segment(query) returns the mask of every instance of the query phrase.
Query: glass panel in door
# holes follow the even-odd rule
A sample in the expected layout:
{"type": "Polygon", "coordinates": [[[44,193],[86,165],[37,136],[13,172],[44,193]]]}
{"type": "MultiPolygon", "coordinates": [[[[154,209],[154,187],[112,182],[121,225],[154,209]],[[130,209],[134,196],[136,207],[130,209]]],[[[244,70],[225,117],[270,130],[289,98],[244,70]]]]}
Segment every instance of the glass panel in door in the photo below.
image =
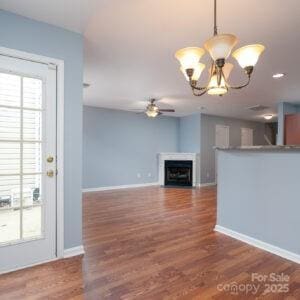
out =
{"type": "Polygon", "coordinates": [[[11,74],[0,72],[0,246],[7,244],[16,244],[31,239],[38,239],[43,237],[44,231],[44,219],[42,171],[42,165],[43,143],[42,139],[43,101],[42,80],[38,78],[33,78],[15,74],[11,74]]]}

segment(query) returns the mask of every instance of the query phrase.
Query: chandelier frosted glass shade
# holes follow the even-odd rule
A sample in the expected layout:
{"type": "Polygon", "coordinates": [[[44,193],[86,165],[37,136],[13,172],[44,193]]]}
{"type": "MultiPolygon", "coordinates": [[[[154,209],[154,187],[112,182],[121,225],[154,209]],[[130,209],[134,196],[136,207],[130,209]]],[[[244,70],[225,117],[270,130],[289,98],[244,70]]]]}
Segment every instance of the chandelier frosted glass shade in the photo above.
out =
{"type": "Polygon", "coordinates": [[[218,60],[219,59],[227,59],[231,53],[232,50],[237,43],[237,37],[231,34],[219,34],[221,35],[216,35],[211,38],[205,42],[204,46],[206,50],[207,50],[214,61],[218,60]]]}
{"type": "Polygon", "coordinates": [[[210,80],[207,89],[208,89],[207,93],[210,95],[223,95],[227,93],[228,91],[227,80],[234,66],[230,63],[225,63],[225,64],[222,70],[223,74],[221,76],[221,80],[219,86],[218,83],[217,71],[216,67],[212,68],[209,72],[210,76],[210,80]]]}
{"type": "Polygon", "coordinates": [[[201,58],[205,53],[205,50],[201,48],[195,47],[188,47],[179,50],[175,53],[175,57],[177,58],[180,63],[183,70],[192,69],[198,68],[197,67],[197,66],[201,58]]]}
{"type": "Polygon", "coordinates": [[[224,67],[223,68],[223,73],[226,80],[229,78],[230,74],[233,69],[234,65],[230,63],[225,63],[224,67]]]}
{"type": "Polygon", "coordinates": [[[228,89],[226,81],[233,67],[233,65],[228,63],[226,63],[223,68],[221,74],[219,69],[214,65],[212,67],[209,71],[210,79],[207,86],[207,93],[210,95],[223,95],[227,93],[228,89]],[[218,84],[218,76],[221,76],[220,84],[218,84]]]}
{"type": "Polygon", "coordinates": [[[211,78],[207,88],[208,89],[207,93],[210,95],[223,95],[227,93],[228,91],[227,85],[223,75],[222,74],[221,80],[219,86],[218,83],[218,77],[216,73],[214,73],[211,78]]]}
{"type": "MultiPolygon", "coordinates": [[[[197,63],[199,64],[195,65],[193,69],[194,71],[192,78],[193,81],[198,81],[202,73],[205,68],[205,65],[201,63],[197,63]]],[[[186,79],[188,81],[190,80],[187,74],[185,69],[182,67],[180,68],[186,79]]]]}
{"type": "Polygon", "coordinates": [[[263,45],[257,44],[253,44],[255,45],[248,45],[243,47],[236,50],[232,55],[238,62],[241,67],[243,68],[250,67],[254,67],[256,64],[261,54],[264,52],[265,48],[263,45]]]}
{"type": "MultiPolygon", "coordinates": [[[[225,63],[224,67],[222,69],[223,74],[226,80],[229,78],[230,74],[233,69],[234,65],[230,63],[225,63]]],[[[209,69],[209,75],[211,75],[212,76],[215,72],[216,74],[216,66],[213,65],[213,67],[209,69]]]]}

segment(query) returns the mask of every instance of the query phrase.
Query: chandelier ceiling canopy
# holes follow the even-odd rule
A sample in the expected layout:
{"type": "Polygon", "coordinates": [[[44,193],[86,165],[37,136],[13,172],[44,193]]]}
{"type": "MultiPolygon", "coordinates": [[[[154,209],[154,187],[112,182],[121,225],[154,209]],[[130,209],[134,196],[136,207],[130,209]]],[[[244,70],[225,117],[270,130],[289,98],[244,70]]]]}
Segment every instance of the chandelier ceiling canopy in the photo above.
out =
{"type": "Polygon", "coordinates": [[[212,63],[209,70],[209,80],[207,85],[203,87],[198,86],[198,81],[202,73],[206,66],[200,62],[205,53],[204,48],[193,47],[189,47],[181,49],[176,52],[175,56],[179,61],[181,66],[180,69],[189,83],[194,95],[197,96],[201,96],[205,94],[222,96],[227,93],[229,89],[240,89],[249,85],[254,68],[257,63],[260,56],[266,48],[260,44],[249,45],[239,48],[232,53],[233,49],[237,44],[238,40],[236,36],[232,34],[218,34],[217,23],[217,0],[214,0],[214,36],[204,43],[204,47],[209,54],[212,60],[212,63]],[[231,52],[233,56],[244,70],[248,80],[243,85],[237,86],[232,86],[228,83],[228,79],[234,66],[226,61],[230,57],[231,52]]]}

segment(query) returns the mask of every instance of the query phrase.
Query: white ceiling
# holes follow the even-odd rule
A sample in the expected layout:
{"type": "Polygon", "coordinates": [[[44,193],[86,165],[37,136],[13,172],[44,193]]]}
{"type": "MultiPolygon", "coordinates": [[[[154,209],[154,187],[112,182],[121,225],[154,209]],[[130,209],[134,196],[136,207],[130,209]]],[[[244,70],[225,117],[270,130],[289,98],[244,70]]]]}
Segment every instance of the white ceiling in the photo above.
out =
{"type": "Polygon", "coordinates": [[[44,22],[64,28],[79,33],[83,33],[91,17],[100,4],[106,0],[20,0],[0,0],[0,9],[6,10],[32,19],[44,22]]]}
{"type": "MultiPolygon", "coordinates": [[[[85,68],[84,81],[92,85],[84,93],[84,103],[88,105],[128,110],[144,107],[147,99],[151,97],[159,98],[161,107],[175,108],[178,116],[194,113],[201,110],[205,113],[249,119],[262,120],[262,114],[276,111],[276,105],[279,101],[300,102],[300,73],[298,69],[300,42],[298,31],[300,24],[300,0],[243,0],[219,0],[219,14],[218,23],[220,32],[237,34],[240,42],[237,47],[251,43],[263,43],[266,47],[266,51],[262,56],[255,70],[251,85],[243,90],[230,92],[224,97],[203,96],[199,98],[193,97],[187,83],[180,72],[173,54],[177,49],[188,46],[202,46],[205,40],[212,35],[213,0],[60,0],[43,1],[39,0],[0,0],[0,8],[84,34],[85,38],[85,68]],[[259,114],[245,109],[256,104],[269,105],[270,109],[259,114]],[[271,74],[284,71],[288,75],[280,80],[274,80],[271,74]]],[[[230,81],[234,85],[240,83],[245,79],[239,66],[231,59],[235,66],[230,81]]],[[[205,71],[202,80],[204,85],[207,77],[205,71]]],[[[207,54],[203,61],[208,63],[209,59],[207,54]]]]}

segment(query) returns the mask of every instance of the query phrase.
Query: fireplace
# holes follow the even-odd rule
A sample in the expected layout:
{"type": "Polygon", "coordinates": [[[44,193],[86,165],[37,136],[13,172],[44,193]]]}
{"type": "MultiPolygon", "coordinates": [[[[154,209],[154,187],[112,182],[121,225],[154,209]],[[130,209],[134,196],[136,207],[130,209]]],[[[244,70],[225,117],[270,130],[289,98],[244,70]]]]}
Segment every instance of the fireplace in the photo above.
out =
{"type": "Polygon", "coordinates": [[[193,186],[193,161],[191,160],[165,160],[165,173],[164,171],[165,177],[165,186],[193,186]]]}
{"type": "Polygon", "coordinates": [[[159,167],[159,184],[162,186],[177,186],[196,187],[200,180],[200,153],[182,153],[175,152],[171,153],[158,153],[159,167]],[[174,168],[184,168],[185,174],[178,173],[174,168]],[[171,172],[167,173],[166,166],[170,167],[171,172]],[[189,173],[187,169],[190,169],[190,173],[189,173]]]}

